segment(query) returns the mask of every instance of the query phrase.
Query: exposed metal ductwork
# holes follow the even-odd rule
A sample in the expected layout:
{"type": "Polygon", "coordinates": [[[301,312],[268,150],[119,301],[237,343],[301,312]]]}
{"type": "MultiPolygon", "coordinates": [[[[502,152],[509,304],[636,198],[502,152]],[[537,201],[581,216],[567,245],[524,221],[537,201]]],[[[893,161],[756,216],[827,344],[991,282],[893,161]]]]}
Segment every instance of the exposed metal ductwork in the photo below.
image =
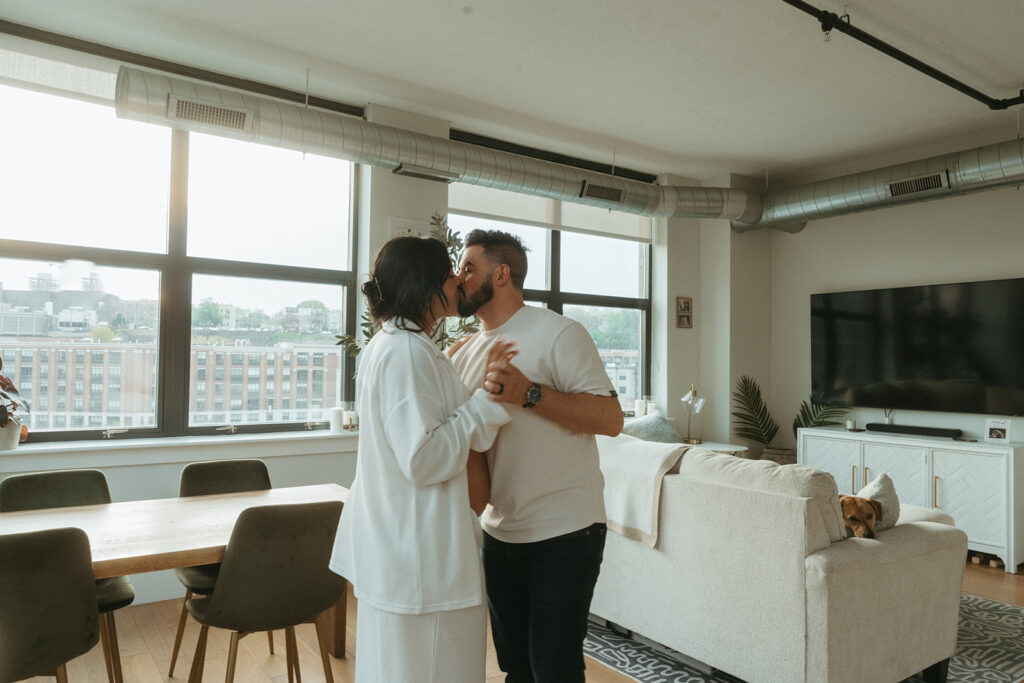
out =
{"type": "Polygon", "coordinates": [[[738,231],[769,228],[798,233],[808,220],[1024,183],[1024,141],[1017,140],[827,180],[760,195],[732,188],[660,186],[502,151],[371,123],[356,117],[322,109],[311,108],[122,65],[118,74],[115,101],[119,117],[216,134],[393,169],[397,173],[447,182],[456,181],[649,216],[729,219],[738,231]]]}
{"type": "Polygon", "coordinates": [[[124,66],[119,69],[115,98],[117,113],[120,117],[227,136],[389,168],[407,174],[414,168],[416,176],[466,183],[597,206],[642,215],[755,220],[760,212],[759,198],[742,191],[724,188],[664,187],[377,124],[342,114],[288,103],[124,66]]]}
{"type": "Polygon", "coordinates": [[[1024,138],[906,163],[824,180],[766,194],[762,214],[758,220],[748,223],[733,220],[732,227],[740,231],[763,228],[773,228],[796,233],[810,220],[896,205],[959,195],[993,188],[1024,184],[1024,138]]]}

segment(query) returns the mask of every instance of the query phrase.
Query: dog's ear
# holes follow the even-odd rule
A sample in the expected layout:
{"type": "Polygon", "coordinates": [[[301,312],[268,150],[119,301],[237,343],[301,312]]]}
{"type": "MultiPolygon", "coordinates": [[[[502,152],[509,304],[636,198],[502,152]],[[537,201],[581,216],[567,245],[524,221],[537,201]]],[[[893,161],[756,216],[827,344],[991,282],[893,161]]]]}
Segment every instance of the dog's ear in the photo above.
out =
{"type": "Polygon", "coordinates": [[[876,516],[876,521],[880,521],[883,516],[883,512],[882,508],[881,503],[873,499],[869,499],[868,501],[875,512],[876,516]]]}

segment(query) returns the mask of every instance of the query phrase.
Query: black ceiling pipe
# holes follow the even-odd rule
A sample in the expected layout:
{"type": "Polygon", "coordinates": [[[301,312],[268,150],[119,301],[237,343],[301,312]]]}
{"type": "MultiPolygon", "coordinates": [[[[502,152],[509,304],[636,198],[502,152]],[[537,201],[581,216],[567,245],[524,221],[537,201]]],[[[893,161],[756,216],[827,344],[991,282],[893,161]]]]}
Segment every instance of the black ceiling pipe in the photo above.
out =
{"type": "Polygon", "coordinates": [[[994,99],[935,68],[919,60],[866,32],[856,28],[837,14],[818,9],[801,0],[781,0],[786,3],[817,18],[821,25],[822,31],[827,33],[833,29],[848,35],[857,40],[987,105],[990,109],[1001,110],[1024,103],[1024,88],[1017,97],[1008,99],[994,99]]]}

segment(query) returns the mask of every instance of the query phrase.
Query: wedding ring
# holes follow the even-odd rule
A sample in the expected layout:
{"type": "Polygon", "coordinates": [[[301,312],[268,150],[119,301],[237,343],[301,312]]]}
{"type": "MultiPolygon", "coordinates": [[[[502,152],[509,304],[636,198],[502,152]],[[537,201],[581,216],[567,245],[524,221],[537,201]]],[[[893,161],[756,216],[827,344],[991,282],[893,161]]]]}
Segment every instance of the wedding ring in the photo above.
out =
{"type": "Polygon", "coordinates": [[[502,383],[497,383],[499,388],[497,392],[494,393],[498,394],[502,394],[504,390],[504,384],[502,383]]]}

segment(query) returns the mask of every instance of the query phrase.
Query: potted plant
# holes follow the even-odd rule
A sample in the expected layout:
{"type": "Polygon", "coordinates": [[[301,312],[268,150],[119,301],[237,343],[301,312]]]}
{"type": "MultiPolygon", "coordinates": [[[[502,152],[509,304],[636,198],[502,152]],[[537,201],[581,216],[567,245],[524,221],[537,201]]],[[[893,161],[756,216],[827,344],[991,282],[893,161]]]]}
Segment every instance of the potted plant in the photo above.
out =
{"type": "Polygon", "coordinates": [[[28,428],[24,423],[22,415],[29,413],[29,404],[23,399],[12,381],[2,373],[3,362],[0,358],[0,450],[9,450],[17,447],[18,443],[26,441],[28,437],[28,428]]]}
{"type": "MultiPolygon", "coordinates": [[[[763,447],[761,458],[775,461],[783,464],[795,462],[796,453],[794,448],[775,448],[770,445],[777,433],[779,428],[768,410],[757,382],[747,374],[738,378],[733,398],[737,409],[731,413],[737,420],[736,435],[760,443],[763,447]]],[[[849,408],[838,406],[830,406],[818,403],[809,398],[803,400],[793,421],[792,426],[794,438],[799,428],[838,425],[849,408]]]]}
{"type": "MultiPolygon", "coordinates": [[[[474,316],[467,318],[460,318],[452,325],[440,324],[433,332],[432,339],[443,351],[463,337],[478,331],[480,322],[474,316]]],[[[435,212],[428,221],[431,226],[430,237],[440,240],[446,245],[453,264],[457,264],[463,249],[463,241],[460,235],[449,227],[445,215],[435,212]]],[[[363,333],[363,342],[354,336],[345,334],[337,335],[336,345],[342,346],[347,354],[355,359],[377,330],[370,318],[368,312],[364,310],[361,316],[360,327],[363,333]]]]}

